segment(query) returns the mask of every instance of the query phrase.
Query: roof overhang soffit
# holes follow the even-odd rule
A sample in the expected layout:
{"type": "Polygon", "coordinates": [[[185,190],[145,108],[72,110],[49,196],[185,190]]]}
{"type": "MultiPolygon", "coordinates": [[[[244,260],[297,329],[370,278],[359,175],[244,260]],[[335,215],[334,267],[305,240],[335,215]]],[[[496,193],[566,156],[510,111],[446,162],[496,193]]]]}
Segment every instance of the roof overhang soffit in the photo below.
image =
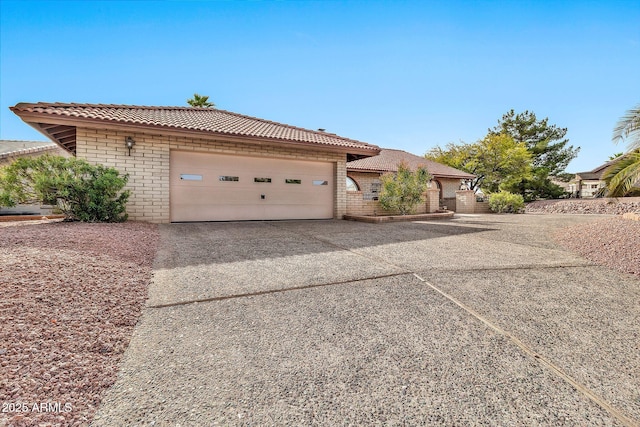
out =
{"type": "Polygon", "coordinates": [[[76,127],[74,126],[53,124],[41,123],[37,123],[32,126],[44,134],[63,148],[69,152],[75,155],[76,151],[76,127]]]}

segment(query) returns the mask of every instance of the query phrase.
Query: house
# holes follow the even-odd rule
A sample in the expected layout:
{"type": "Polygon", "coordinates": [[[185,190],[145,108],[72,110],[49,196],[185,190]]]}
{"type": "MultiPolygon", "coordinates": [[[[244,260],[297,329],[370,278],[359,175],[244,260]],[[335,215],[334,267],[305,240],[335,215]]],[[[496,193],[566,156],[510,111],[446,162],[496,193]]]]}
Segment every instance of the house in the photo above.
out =
{"type": "MultiPolygon", "coordinates": [[[[34,157],[46,154],[56,155],[69,156],[69,153],[54,143],[46,141],[0,140],[0,168],[9,164],[19,157],[34,157]]],[[[21,204],[11,208],[5,207],[0,207],[0,216],[11,215],[50,215],[53,210],[52,206],[36,204],[21,204]]]]}
{"type": "Polygon", "coordinates": [[[213,108],[167,107],[63,103],[19,103],[10,109],[24,121],[39,131],[69,153],[92,163],[113,167],[129,175],[128,188],[132,191],[127,208],[130,219],[161,223],[189,221],[208,221],[342,218],[347,209],[346,162],[379,154],[380,147],[326,132],[309,130],[213,108]]]}
{"type": "Polygon", "coordinates": [[[602,177],[606,169],[617,161],[614,159],[603,164],[590,171],[577,173],[574,178],[570,183],[569,191],[574,197],[587,198],[591,198],[595,197],[597,192],[606,187],[606,184],[602,177]]]}
{"type": "MultiPolygon", "coordinates": [[[[456,210],[456,191],[460,190],[462,183],[476,177],[473,175],[456,169],[401,150],[391,149],[382,149],[378,155],[354,160],[347,162],[347,213],[357,215],[372,215],[384,212],[377,200],[381,188],[380,175],[389,172],[397,172],[399,163],[404,162],[413,170],[421,166],[425,167],[432,177],[432,187],[438,189],[438,206],[446,206],[450,210],[456,210]]],[[[427,212],[426,204],[417,208],[417,213],[423,213],[427,212]]]]}
{"type": "Polygon", "coordinates": [[[0,167],[8,164],[19,157],[31,157],[45,154],[64,155],[68,155],[67,151],[63,149],[56,144],[51,142],[35,141],[1,140],[0,140],[0,167]]]}
{"type": "MultiPolygon", "coordinates": [[[[606,183],[602,178],[608,167],[616,163],[622,157],[618,157],[603,164],[588,172],[580,172],[575,175],[574,179],[570,182],[570,186],[569,190],[573,197],[590,198],[603,196],[606,183]]],[[[633,185],[633,187],[640,188],[640,180],[633,185]]]]}

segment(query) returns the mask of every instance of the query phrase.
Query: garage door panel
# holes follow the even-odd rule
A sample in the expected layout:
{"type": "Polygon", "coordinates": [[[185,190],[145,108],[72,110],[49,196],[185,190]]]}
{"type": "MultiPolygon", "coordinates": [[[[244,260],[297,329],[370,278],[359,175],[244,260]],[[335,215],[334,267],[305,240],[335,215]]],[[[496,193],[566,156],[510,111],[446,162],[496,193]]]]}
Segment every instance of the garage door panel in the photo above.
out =
{"type": "Polygon", "coordinates": [[[202,153],[171,151],[171,221],[255,220],[266,219],[321,219],[333,217],[333,202],[334,186],[333,179],[334,167],[332,163],[297,160],[287,160],[202,153]],[[269,178],[272,182],[255,182],[256,178],[260,179],[269,178]],[[328,185],[314,185],[314,181],[326,181],[328,185]],[[300,180],[299,184],[285,182],[288,180],[300,180]],[[234,177],[229,181],[221,180],[220,177],[234,177]]]}

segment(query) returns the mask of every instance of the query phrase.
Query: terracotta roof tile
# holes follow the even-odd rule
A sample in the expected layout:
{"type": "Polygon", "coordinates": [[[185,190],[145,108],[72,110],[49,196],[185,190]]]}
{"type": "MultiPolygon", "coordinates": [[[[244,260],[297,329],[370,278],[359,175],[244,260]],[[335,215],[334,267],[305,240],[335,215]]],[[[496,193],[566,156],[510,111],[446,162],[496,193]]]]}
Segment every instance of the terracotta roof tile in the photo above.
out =
{"type": "Polygon", "coordinates": [[[58,146],[52,142],[34,141],[12,140],[0,140],[0,158],[13,157],[33,153],[57,150],[58,146]]]}
{"type": "Polygon", "coordinates": [[[207,133],[234,136],[270,139],[278,141],[305,143],[356,149],[374,154],[378,151],[379,147],[359,141],[342,137],[331,133],[310,130],[213,108],[174,107],[136,106],[128,105],[59,103],[20,103],[10,109],[19,116],[29,114],[28,122],[33,121],[33,114],[42,117],[76,118],[80,121],[105,122],[116,124],[135,125],[155,128],[178,129],[207,133]]]}
{"type": "Polygon", "coordinates": [[[347,170],[360,171],[389,172],[396,172],[398,164],[404,160],[412,170],[420,166],[425,166],[430,174],[435,177],[450,178],[471,179],[476,176],[459,170],[416,155],[407,152],[402,150],[388,149],[382,149],[379,155],[362,159],[346,162],[347,170]]]}

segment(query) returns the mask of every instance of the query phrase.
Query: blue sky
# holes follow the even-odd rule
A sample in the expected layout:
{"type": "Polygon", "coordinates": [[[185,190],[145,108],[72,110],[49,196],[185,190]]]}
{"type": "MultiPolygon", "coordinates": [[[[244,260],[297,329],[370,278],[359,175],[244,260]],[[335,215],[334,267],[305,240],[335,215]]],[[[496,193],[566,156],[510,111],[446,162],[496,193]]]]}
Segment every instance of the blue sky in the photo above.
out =
{"type": "Polygon", "coordinates": [[[509,109],[532,111],[560,127],[567,127],[570,143],[583,149],[567,170],[573,172],[589,170],[607,160],[608,156],[625,148],[611,143],[612,128],[625,111],[640,103],[640,1],[258,1],[22,1],[0,0],[0,139],[45,139],[7,109],[19,102],[68,102],[182,106],[194,92],[210,96],[219,108],[311,129],[324,128],[339,135],[390,148],[399,148],[421,155],[435,145],[481,139],[509,109]]]}

